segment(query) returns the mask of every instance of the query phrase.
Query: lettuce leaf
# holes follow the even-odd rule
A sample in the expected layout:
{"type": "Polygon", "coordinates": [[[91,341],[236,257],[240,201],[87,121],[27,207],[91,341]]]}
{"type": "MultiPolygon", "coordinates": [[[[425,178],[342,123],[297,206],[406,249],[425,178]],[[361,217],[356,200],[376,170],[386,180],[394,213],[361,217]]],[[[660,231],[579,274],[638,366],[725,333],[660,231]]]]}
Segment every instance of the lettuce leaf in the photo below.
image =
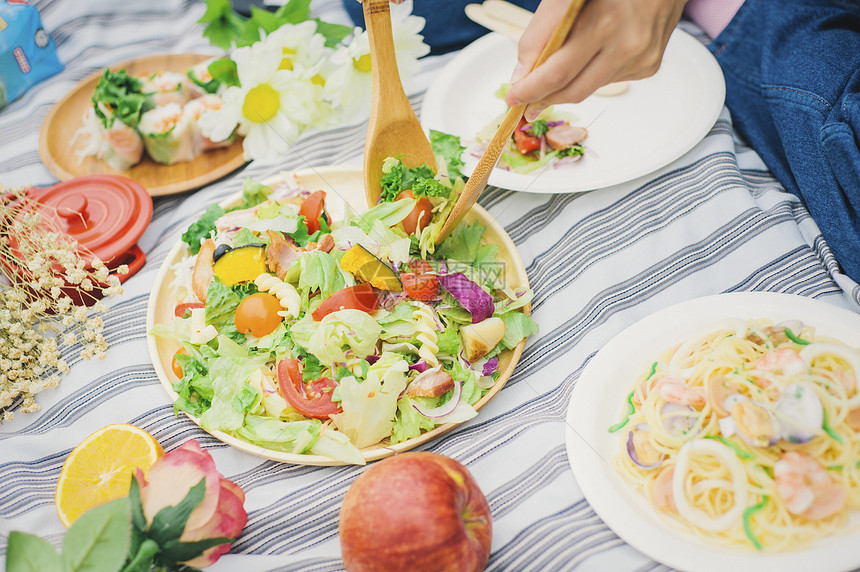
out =
{"type": "Polygon", "coordinates": [[[376,443],[390,435],[394,425],[399,396],[406,387],[406,374],[409,364],[397,354],[384,352],[376,363],[369,367],[367,378],[360,383],[355,377],[343,377],[338,388],[343,412],[329,416],[339,430],[346,434],[352,443],[359,449],[376,443]]]}
{"type": "Polygon", "coordinates": [[[538,333],[539,329],[537,322],[529,316],[519,312],[508,312],[500,316],[505,324],[505,333],[499,345],[511,350],[524,338],[538,333]]]}
{"type": "Polygon", "coordinates": [[[317,440],[322,426],[320,420],[312,419],[286,422],[266,416],[261,416],[249,414],[245,418],[245,424],[235,432],[238,436],[254,444],[270,449],[289,453],[300,454],[308,452],[317,440]]]}
{"type": "Polygon", "coordinates": [[[191,224],[181,238],[188,246],[191,253],[196,255],[199,251],[202,241],[207,238],[216,230],[215,221],[227,212],[218,204],[212,204],[208,208],[198,220],[191,224]]]}
{"type": "Polygon", "coordinates": [[[461,142],[459,137],[430,129],[429,136],[430,143],[435,155],[443,160],[445,164],[448,177],[453,180],[464,176],[461,169],[464,164],[462,160],[462,154],[465,149],[461,142]]]}
{"type": "Polygon", "coordinates": [[[413,400],[407,396],[403,396],[398,402],[397,407],[397,413],[390,440],[391,444],[399,443],[419,436],[424,431],[432,430],[435,426],[434,421],[418,412],[413,406],[413,400]]]}
{"type": "Polygon", "coordinates": [[[344,309],[329,314],[320,321],[318,326],[308,340],[307,349],[323,363],[327,364],[345,362],[347,358],[344,346],[352,350],[354,356],[363,358],[373,353],[382,328],[372,316],[360,310],[344,309]]]}
{"type": "Polygon", "coordinates": [[[200,417],[201,426],[208,430],[236,431],[243,426],[245,415],[259,398],[258,391],[246,382],[251,373],[265,364],[265,358],[257,358],[253,359],[229,357],[218,357],[208,361],[208,385],[212,392],[211,405],[200,417]]]}

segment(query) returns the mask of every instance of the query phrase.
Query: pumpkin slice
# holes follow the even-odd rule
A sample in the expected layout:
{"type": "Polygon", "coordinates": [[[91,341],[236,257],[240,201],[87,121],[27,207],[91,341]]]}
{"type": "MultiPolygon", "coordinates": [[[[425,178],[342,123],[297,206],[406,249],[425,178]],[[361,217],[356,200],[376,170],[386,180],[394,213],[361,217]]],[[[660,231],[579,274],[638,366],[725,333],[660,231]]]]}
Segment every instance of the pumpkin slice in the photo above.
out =
{"type": "Polygon", "coordinates": [[[359,244],[355,244],[341,258],[340,265],[343,270],[352,274],[359,280],[370,284],[378,289],[398,292],[402,290],[402,284],[396,272],[387,264],[375,256],[359,244]]]}
{"type": "Polygon", "coordinates": [[[226,285],[230,286],[244,282],[253,281],[259,275],[268,271],[266,264],[266,250],[264,246],[256,245],[246,245],[229,250],[219,257],[213,265],[214,274],[226,285]]]}

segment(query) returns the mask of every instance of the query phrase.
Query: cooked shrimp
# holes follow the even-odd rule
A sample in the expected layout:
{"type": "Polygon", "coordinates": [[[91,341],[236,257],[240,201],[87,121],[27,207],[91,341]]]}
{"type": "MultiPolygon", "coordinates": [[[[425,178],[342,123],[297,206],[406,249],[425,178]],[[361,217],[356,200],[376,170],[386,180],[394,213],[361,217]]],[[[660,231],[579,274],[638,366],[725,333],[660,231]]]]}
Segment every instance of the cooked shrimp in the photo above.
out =
{"type": "Polygon", "coordinates": [[[699,408],[705,405],[705,395],[702,387],[691,387],[682,380],[674,377],[667,376],[661,378],[654,384],[654,388],[663,399],[667,402],[685,406],[690,406],[699,408]]]}
{"type": "Polygon", "coordinates": [[[774,466],[774,472],[777,491],[790,512],[810,520],[817,520],[827,518],[842,510],[846,503],[847,494],[844,485],[833,480],[824,467],[812,457],[804,453],[793,451],[784,454],[774,466]]]}
{"type": "Polygon", "coordinates": [[[668,466],[661,471],[655,480],[651,490],[651,500],[657,509],[668,512],[677,512],[673,494],[673,488],[674,466],[668,466]]]}
{"type": "Polygon", "coordinates": [[[761,371],[771,372],[789,376],[799,375],[809,370],[807,363],[801,358],[798,352],[789,348],[779,348],[763,355],[756,363],[754,369],[761,371]]]}

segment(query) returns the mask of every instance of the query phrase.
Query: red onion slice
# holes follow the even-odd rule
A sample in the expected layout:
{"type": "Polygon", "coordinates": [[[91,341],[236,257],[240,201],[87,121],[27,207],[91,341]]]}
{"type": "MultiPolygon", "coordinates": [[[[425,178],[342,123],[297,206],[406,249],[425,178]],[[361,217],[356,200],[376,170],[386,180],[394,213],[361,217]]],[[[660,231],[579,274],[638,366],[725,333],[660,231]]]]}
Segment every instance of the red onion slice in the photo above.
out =
{"type": "Polygon", "coordinates": [[[630,431],[627,438],[626,449],[629,456],[632,462],[639,467],[646,470],[651,470],[659,467],[666,456],[661,454],[655,463],[649,465],[644,463],[640,460],[634,444],[634,431],[630,431]]]}
{"type": "Polygon", "coordinates": [[[413,407],[421,414],[429,418],[440,418],[450,414],[455,410],[461,399],[462,395],[462,383],[455,381],[451,398],[445,403],[439,406],[432,408],[428,408],[416,402],[413,402],[413,407]]]}

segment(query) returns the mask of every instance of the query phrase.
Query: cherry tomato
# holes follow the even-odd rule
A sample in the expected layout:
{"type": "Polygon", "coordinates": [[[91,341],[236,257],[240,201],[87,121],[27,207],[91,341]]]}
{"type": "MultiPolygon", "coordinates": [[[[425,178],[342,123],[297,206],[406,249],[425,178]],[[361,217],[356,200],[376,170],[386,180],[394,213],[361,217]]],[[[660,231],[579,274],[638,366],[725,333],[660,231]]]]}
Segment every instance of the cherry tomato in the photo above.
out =
{"type": "Polygon", "coordinates": [[[529,134],[521,130],[522,127],[529,124],[522,117],[513,134],[517,150],[519,153],[524,155],[537,150],[540,149],[540,138],[529,134]]]}
{"type": "Polygon", "coordinates": [[[416,274],[424,274],[428,273],[433,272],[433,268],[427,260],[423,259],[415,259],[407,263],[410,270],[416,274]]]}
{"type": "MultiPolygon", "coordinates": [[[[404,231],[408,234],[414,234],[419,232],[432,220],[432,203],[425,197],[420,197],[411,212],[401,222],[404,231]]],[[[414,199],[415,197],[412,191],[408,189],[401,191],[395,199],[400,200],[406,198],[414,199]]]]}
{"type": "Polygon", "coordinates": [[[317,190],[309,195],[303,202],[299,210],[299,215],[304,216],[306,225],[308,229],[308,233],[312,234],[321,229],[319,220],[321,216],[325,214],[324,202],[326,194],[325,191],[317,190]]]}
{"type": "Polygon", "coordinates": [[[282,308],[279,301],[274,295],[263,292],[258,292],[247,297],[240,302],[236,310],[234,321],[236,327],[239,332],[252,334],[257,337],[262,337],[274,331],[282,321],[282,317],[278,313],[282,308]]]}
{"type": "Polygon", "coordinates": [[[183,377],[184,373],[181,363],[177,360],[176,356],[181,355],[187,355],[187,350],[183,347],[178,350],[174,355],[172,360],[171,367],[173,372],[177,377],[181,379],[183,377]]]}
{"type": "Polygon", "coordinates": [[[334,380],[325,377],[309,382],[306,386],[303,382],[300,366],[298,359],[287,358],[280,361],[277,368],[279,387],[283,396],[290,405],[305,416],[321,419],[327,419],[331,415],[342,411],[340,404],[332,401],[332,393],[337,384],[334,380]]]}
{"type": "Polygon", "coordinates": [[[422,301],[427,301],[435,299],[438,295],[439,288],[437,276],[433,274],[418,274],[410,272],[410,273],[400,273],[401,282],[405,293],[409,298],[422,301]]]}
{"type": "Polygon", "coordinates": [[[200,308],[204,308],[205,304],[201,302],[193,302],[189,303],[185,303],[179,304],[175,307],[175,317],[184,317],[189,310],[200,308]]]}
{"type": "Polygon", "coordinates": [[[371,285],[363,283],[354,286],[345,288],[334,293],[330,296],[319,306],[313,311],[312,316],[313,320],[318,321],[322,320],[325,316],[333,312],[343,309],[356,309],[370,313],[380,307],[378,298],[371,285]]]}

